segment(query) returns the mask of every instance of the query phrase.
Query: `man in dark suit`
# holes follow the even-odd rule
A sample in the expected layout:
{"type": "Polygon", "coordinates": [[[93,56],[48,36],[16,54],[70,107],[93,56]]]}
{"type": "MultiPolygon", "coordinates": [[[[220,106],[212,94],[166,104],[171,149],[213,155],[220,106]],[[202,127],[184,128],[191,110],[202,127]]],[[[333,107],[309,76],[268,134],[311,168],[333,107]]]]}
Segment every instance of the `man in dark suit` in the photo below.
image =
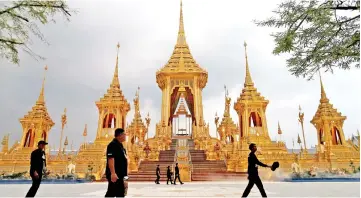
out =
{"type": "Polygon", "coordinates": [[[176,163],[175,171],[174,184],[175,186],[176,184],[176,179],[178,178],[179,181],[181,185],[183,185],[182,181],[181,181],[179,172],[178,163],[176,163]]]}
{"type": "Polygon", "coordinates": [[[160,170],[159,165],[157,165],[156,172],[157,179],[155,181],[156,184],[161,184],[159,183],[160,177],[160,170]]]}
{"type": "Polygon", "coordinates": [[[266,167],[270,168],[272,167],[265,164],[264,164],[258,160],[255,154],[256,150],[257,152],[257,148],[256,144],[252,143],[248,146],[251,151],[248,157],[248,176],[249,182],[242,196],[243,197],[247,197],[249,194],[251,190],[255,183],[258,188],[262,196],[263,197],[267,197],[267,196],[263,187],[262,181],[261,180],[258,174],[258,166],[266,167]]]}
{"type": "Polygon", "coordinates": [[[128,173],[127,168],[128,170],[127,154],[125,149],[122,144],[126,140],[126,135],[123,129],[117,128],[114,133],[115,138],[108,144],[107,149],[107,160],[106,173],[106,177],[108,181],[108,188],[105,197],[124,197],[126,193],[128,186],[128,173]]]}
{"type": "Polygon", "coordinates": [[[173,184],[172,179],[172,173],[170,169],[170,166],[168,166],[167,169],[167,184],[168,186],[169,182],[172,184],[173,184]]]}
{"type": "Polygon", "coordinates": [[[38,142],[38,148],[31,153],[30,166],[30,175],[32,179],[32,185],[27,194],[26,193],[26,197],[33,197],[35,196],[40,185],[42,179],[43,171],[45,172],[46,168],[46,158],[44,150],[47,144],[44,140],[38,142]]]}

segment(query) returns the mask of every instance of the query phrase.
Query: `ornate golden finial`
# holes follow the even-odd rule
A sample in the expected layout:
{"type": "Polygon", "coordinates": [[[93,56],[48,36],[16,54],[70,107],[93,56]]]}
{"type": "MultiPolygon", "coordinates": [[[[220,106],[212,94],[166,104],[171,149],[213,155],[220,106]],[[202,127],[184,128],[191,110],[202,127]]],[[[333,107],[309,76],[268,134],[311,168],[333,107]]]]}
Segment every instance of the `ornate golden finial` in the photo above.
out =
{"type": "Polygon", "coordinates": [[[217,116],[217,111],[215,114],[215,123],[216,127],[218,127],[219,119],[218,114],[217,116]]]}
{"type": "Polygon", "coordinates": [[[67,135],[64,142],[64,146],[67,146],[68,144],[68,140],[67,135]]]}
{"type": "Polygon", "coordinates": [[[83,132],[83,136],[86,137],[87,135],[87,124],[85,124],[85,127],[83,132]]]}
{"type": "Polygon", "coordinates": [[[64,108],[64,112],[61,118],[62,128],[64,128],[64,127],[67,123],[67,115],[66,114],[67,110],[68,109],[64,108]]]}
{"type": "Polygon", "coordinates": [[[328,102],[328,99],[325,92],[322,80],[321,73],[319,70],[320,81],[321,89],[321,102],[324,102],[322,101],[327,102],[328,102]]]}
{"type": "Polygon", "coordinates": [[[44,95],[44,89],[46,76],[46,72],[48,68],[47,64],[44,69],[44,77],[43,79],[41,91],[39,96],[38,99],[37,103],[41,103],[41,104],[45,102],[44,95]]]}
{"type": "Polygon", "coordinates": [[[278,122],[278,134],[281,135],[282,133],[282,132],[279,121],[278,122]]]}
{"type": "Polygon", "coordinates": [[[298,120],[302,125],[304,121],[304,112],[303,114],[300,104],[299,107],[299,120],[298,120]]]}
{"type": "Polygon", "coordinates": [[[184,24],[183,19],[182,0],[180,2],[180,11],[179,26],[179,30],[178,34],[177,45],[185,45],[186,43],[185,37],[184,24]]]}
{"type": "Polygon", "coordinates": [[[301,141],[300,135],[299,137],[299,133],[298,136],[297,143],[299,144],[303,143],[301,141]]]}
{"type": "Polygon", "coordinates": [[[118,71],[118,58],[120,45],[118,42],[117,47],[117,51],[116,64],[113,78],[112,83],[112,87],[115,86],[119,87],[117,86],[119,86],[118,71]]]}
{"type": "Polygon", "coordinates": [[[149,113],[149,111],[146,118],[145,117],[147,128],[148,128],[150,124],[151,119],[149,113]]]}
{"type": "Polygon", "coordinates": [[[246,73],[245,82],[245,86],[252,86],[254,85],[252,80],[249,68],[248,60],[247,51],[247,44],[248,43],[244,42],[245,53],[246,65],[246,73]]]}
{"type": "Polygon", "coordinates": [[[140,112],[139,99],[139,94],[140,88],[138,85],[138,89],[137,89],[135,97],[133,101],[134,103],[135,109],[135,113],[134,111],[135,118],[139,117],[140,116],[140,112]]]}
{"type": "Polygon", "coordinates": [[[62,143],[64,131],[64,128],[67,123],[66,108],[64,108],[64,112],[62,116],[61,117],[61,121],[62,125],[61,132],[60,140],[59,153],[60,154],[62,147],[62,143]]]}
{"type": "Polygon", "coordinates": [[[136,97],[140,98],[139,97],[140,89],[139,85],[136,92],[136,97]]]}

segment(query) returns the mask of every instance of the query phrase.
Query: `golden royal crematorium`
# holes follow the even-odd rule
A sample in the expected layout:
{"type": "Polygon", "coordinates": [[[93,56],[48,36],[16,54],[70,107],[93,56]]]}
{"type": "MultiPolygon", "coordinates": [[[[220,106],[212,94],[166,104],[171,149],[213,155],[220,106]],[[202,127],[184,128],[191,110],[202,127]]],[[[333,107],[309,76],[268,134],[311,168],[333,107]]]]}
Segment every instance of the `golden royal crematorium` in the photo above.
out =
{"type": "MultiPolygon", "coordinates": [[[[327,96],[321,80],[320,79],[321,95],[319,105],[311,122],[315,129],[318,139],[315,152],[310,152],[305,145],[306,139],[303,132],[303,140],[298,136],[298,143],[304,147],[300,152],[290,152],[283,141],[272,141],[268,133],[267,120],[265,112],[269,102],[256,88],[252,78],[245,45],[245,73],[244,88],[233,104],[226,91],[223,118],[216,116],[214,122],[217,127],[217,138],[209,136],[209,124],[203,120],[202,90],[207,86],[208,72],[195,61],[186,40],[183,19],[182,5],[181,3],[178,37],[172,54],[167,63],[156,72],[156,81],[162,92],[161,119],[156,124],[154,137],[148,138],[149,125],[151,121],[149,115],[143,120],[140,110],[139,88],[133,101],[135,112],[131,123],[126,125],[126,118],[131,106],[121,91],[118,75],[118,55],[116,59],[114,75],[107,92],[95,103],[99,111],[98,127],[96,131],[96,137],[93,143],[87,143],[86,138],[88,131],[86,125],[83,134],[84,140],[77,152],[65,152],[68,142],[66,137],[63,144],[63,133],[60,141],[62,146],[56,154],[49,154],[49,147],[46,152],[48,169],[53,174],[75,173],[80,177],[85,177],[90,174],[94,175],[96,179],[101,179],[105,171],[105,154],[106,146],[112,139],[115,128],[120,127],[125,128],[127,132],[126,147],[128,151],[130,179],[135,180],[153,180],[156,164],[160,165],[161,171],[166,170],[166,166],[179,162],[182,180],[186,181],[207,180],[218,180],[243,177],[247,167],[248,145],[251,141],[257,143],[259,148],[258,157],[261,161],[269,164],[277,160],[281,163],[280,171],[287,173],[291,172],[295,167],[307,169],[314,166],[320,169],[350,169],[350,160],[358,165],[360,158],[359,141],[360,135],[348,140],[344,137],[343,124],[346,118],[334,108],[327,96]],[[233,121],[230,115],[231,110],[237,111],[238,120],[233,121]]],[[[19,120],[22,126],[22,138],[13,145],[9,145],[9,135],[4,135],[0,157],[0,169],[5,173],[16,173],[28,171],[30,154],[36,147],[39,140],[47,141],[54,123],[47,111],[44,95],[45,76],[39,96],[31,111],[19,120]]],[[[67,119],[65,110],[62,116],[61,125],[63,130],[67,119]]],[[[299,118],[302,128],[304,123],[304,114],[300,111],[299,118]]],[[[282,134],[280,126],[277,133],[282,134]]]]}

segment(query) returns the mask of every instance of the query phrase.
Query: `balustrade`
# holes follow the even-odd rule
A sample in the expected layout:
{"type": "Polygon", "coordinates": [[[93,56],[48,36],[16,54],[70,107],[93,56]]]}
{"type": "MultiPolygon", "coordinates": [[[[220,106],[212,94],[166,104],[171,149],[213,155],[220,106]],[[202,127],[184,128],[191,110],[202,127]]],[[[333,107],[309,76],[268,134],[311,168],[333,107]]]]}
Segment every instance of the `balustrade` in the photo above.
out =
{"type": "Polygon", "coordinates": [[[260,135],[263,135],[263,132],[262,127],[249,127],[249,134],[254,135],[258,135],[256,134],[260,135]]]}

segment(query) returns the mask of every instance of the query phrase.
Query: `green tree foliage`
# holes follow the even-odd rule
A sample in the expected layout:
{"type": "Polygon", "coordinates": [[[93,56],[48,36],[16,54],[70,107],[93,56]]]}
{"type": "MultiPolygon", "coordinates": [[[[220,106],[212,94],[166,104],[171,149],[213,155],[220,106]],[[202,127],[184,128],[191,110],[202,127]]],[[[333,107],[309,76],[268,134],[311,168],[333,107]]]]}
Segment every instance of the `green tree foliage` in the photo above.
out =
{"type": "Polygon", "coordinates": [[[44,58],[33,52],[29,46],[32,43],[31,36],[35,36],[43,42],[47,43],[44,36],[39,29],[38,24],[44,25],[55,21],[54,15],[59,14],[64,16],[68,21],[72,11],[70,11],[65,1],[61,0],[46,1],[38,0],[40,1],[30,0],[19,0],[17,1],[0,2],[0,57],[6,59],[15,64],[19,64],[19,50],[21,49],[35,58],[43,59],[44,58]]]}
{"type": "Polygon", "coordinates": [[[280,4],[274,12],[275,16],[269,18],[263,21],[255,21],[256,25],[263,26],[274,27],[281,30],[270,35],[274,37],[276,45],[273,52],[276,55],[283,53],[290,53],[291,57],[287,61],[287,66],[292,74],[298,77],[300,76],[312,79],[313,75],[321,69],[332,72],[334,68],[348,69],[360,67],[360,1],[350,0],[289,0],[280,4]]]}

